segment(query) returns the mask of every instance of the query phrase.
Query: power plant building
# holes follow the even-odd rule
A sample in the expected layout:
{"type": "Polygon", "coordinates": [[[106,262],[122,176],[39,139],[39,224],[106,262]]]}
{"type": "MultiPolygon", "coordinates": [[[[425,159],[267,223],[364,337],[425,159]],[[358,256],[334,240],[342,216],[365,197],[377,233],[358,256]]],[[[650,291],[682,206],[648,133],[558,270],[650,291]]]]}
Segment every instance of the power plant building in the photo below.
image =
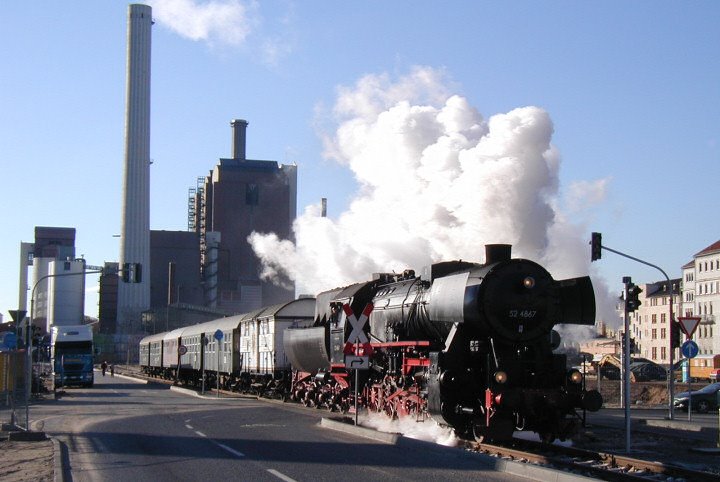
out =
{"type": "Polygon", "coordinates": [[[221,158],[209,175],[199,181],[197,190],[191,190],[190,203],[189,228],[199,235],[203,282],[205,289],[205,305],[225,311],[244,312],[295,299],[295,284],[287,279],[276,282],[260,278],[262,267],[247,239],[252,232],[273,233],[281,239],[292,240],[292,225],[296,215],[297,189],[297,167],[293,165],[280,165],[275,161],[246,159],[246,131],[248,123],[244,120],[232,120],[232,158],[221,158]]]}

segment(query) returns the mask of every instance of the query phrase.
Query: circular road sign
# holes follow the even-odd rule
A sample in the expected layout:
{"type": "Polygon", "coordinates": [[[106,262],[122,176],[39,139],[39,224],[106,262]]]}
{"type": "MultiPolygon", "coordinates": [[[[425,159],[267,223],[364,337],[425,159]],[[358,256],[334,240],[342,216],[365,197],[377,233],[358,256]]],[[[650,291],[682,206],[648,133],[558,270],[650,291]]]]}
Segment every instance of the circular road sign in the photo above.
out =
{"type": "Polygon", "coordinates": [[[685,341],[681,347],[681,351],[683,355],[687,358],[694,358],[698,354],[699,350],[697,343],[692,340],[687,340],[689,341],[685,341]]]}
{"type": "Polygon", "coordinates": [[[17,344],[18,340],[16,334],[13,332],[5,332],[4,336],[0,336],[1,341],[0,342],[0,346],[4,346],[6,349],[13,350],[17,349],[17,344]]]}
{"type": "Polygon", "coordinates": [[[184,345],[180,345],[178,348],[178,352],[181,356],[186,354],[187,352],[187,347],[184,345]]]}
{"type": "Polygon", "coordinates": [[[214,334],[214,338],[219,341],[223,339],[224,334],[223,333],[219,328],[214,334]]]}

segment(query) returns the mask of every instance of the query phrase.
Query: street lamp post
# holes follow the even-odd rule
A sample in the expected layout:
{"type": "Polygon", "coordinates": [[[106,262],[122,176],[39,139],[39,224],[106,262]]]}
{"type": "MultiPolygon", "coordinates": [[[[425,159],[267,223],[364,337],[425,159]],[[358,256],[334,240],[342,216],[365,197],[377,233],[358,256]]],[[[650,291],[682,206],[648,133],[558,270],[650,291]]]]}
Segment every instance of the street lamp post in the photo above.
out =
{"type": "Polygon", "coordinates": [[[28,365],[25,395],[26,417],[26,430],[30,432],[29,423],[29,404],[31,388],[32,374],[32,329],[34,317],[34,312],[35,292],[40,283],[45,280],[54,277],[73,276],[97,273],[102,273],[103,269],[99,267],[89,266],[85,266],[82,272],[60,273],[46,275],[39,278],[34,285],[31,291],[30,312],[28,318],[26,338],[27,360],[28,365]]]}
{"type": "MultiPolygon", "coordinates": [[[[666,272],[659,267],[655,265],[640,259],[602,245],[600,239],[594,237],[592,243],[594,249],[606,250],[627,258],[654,268],[661,272],[666,278],[670,295],[669,302],[669,326],[670,330],[669,374],[668,386],[669,396],[669,420],[674,420],[674,351],[672,329],[674,321],[673,315],[673,291],[671,281],[666,272]]],[[[592,261],[599,259],[594,252],[592,254],[592,261]]]]}

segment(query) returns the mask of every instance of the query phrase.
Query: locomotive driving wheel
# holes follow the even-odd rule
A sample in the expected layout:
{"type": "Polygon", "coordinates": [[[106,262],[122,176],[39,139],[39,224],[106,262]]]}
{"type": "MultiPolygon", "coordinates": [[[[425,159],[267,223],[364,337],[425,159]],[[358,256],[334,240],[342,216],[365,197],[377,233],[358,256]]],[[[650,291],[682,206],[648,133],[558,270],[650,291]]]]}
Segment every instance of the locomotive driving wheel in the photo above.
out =
{"type": "Polygon", "coordinates": [[[386,401],[384,406],[383,409],[384,413],[392,420],[395,420],[397,417],[397,409],[393,400],[389,400],[391,401],[386,401]]]}

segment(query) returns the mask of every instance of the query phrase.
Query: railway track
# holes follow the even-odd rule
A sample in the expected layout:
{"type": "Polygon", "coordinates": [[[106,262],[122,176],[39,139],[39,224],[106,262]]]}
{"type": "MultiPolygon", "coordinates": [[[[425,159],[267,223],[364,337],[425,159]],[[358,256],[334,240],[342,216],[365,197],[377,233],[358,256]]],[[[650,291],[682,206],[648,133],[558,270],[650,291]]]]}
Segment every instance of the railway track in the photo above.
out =
{"type": "Polygon", "coordinates": [[[515,440],[512,446],[468,442],[466,449],[492,456],[520,462],[537,464],[560,469],[602,480],[613,481],[643,480],[647,481],[702,482],[718,481],[720,476],[716,473],[695,470],[665,462],[647,461],[615,453],[608,453],[571,447],[544,444],[525,440],[515,440]]]}

